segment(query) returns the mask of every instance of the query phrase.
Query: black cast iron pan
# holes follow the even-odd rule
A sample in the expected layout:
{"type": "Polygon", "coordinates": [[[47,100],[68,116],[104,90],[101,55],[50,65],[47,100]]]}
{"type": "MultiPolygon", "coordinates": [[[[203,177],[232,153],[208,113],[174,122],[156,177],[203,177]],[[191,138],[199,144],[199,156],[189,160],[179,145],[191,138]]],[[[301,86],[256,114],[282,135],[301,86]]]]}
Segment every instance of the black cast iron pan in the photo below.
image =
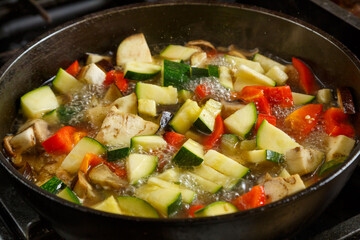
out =
{"type": "MultiPolygon", "coordinates": [[[[182,44],[189,40],[200,39],[208,40],[218,46],[226,46],[233,43],[247,50],[259,47],[262,52],[270,52],[284,59],[290,60],[292,56],[297,56],[309,63],[317,76],[328,86],[347,86],[352,88],[356,104],[360,103],[360,61],[340,43],[325,33],[299,20],[262,9],[240,5],[197,3],[167,3],[134,5],[112,9],[85,17],[48,33],[36,42],[30,45],[18,56],[9,61],[0,71],[0,137],[3,138],[10,130],[18,108],[18,99],[26,92],[37,87],[56,73],[59,67],[66,67],[75,59],[82,57],[87,52],[101,53],[110,50],[115,51],[120,41],[131,34],[140,32],[144,33],[149,44],[168,43],[182,44]]],[[[343,166],[333,174],[303,191],[274,203],[259,208],[228,215],[196,219],[145,219],[100,212],[70,203],[51,195],[29,182],[15,170],[5,157],[1,154],[1,164],[12,176],[17,189],[42,216],[49,221],[60,235],[69,239],[248,239],[277,239],[291,236],[316,218],[337,195],[350,176],[357,164],[360,146],[357,146],[343,166]]],[[[355,121],[359,123],[358,119],[355,115],[355,121]]]]}

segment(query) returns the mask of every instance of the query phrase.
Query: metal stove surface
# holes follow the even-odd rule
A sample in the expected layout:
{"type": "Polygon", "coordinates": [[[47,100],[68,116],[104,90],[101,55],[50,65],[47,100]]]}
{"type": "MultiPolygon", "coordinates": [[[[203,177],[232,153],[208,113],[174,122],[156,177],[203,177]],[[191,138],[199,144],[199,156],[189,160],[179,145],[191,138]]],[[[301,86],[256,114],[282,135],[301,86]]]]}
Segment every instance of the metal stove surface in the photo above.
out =
{"type": "MultiPolygon", "coordinates": [[[[135,1],[123,1],[119,2],[107,0],[72,1],[66,0],[27,0],[31,5],[38,16],[32,16],[33,25],[27,29],[9,28],[3,20],[0,24],[0,66],[20,47],[48,29],[72,18],[81,16],[88,13],[119,5],[127,4],[135,1]],[[67,11],[70,3],[78,8],[70,7],[71,12],[67,11]],[[51,17],[51,23],[47,22],[47,17],[51,17]],[[56,5],[59,7],[47,9],[56,5]],[[3,35],[6,29],[8,35],[3,35]]],[[[360,20],[351,17],[350,23],[342,14],[346,14],[333,5],[329,8],[330,0],[279,0],[275,1],[261,0],[228,0],[222,2],[234,2],[255,5],[294,16],[318,27],[336,38],[344,44],[360,58],[360,47],[358,35],[359,31],[357,27],[360,20]]],[[[291,240],[314,239],[318,240],[327,239],[360,239],[360,198],[356,191],[360,188],[360,167],[358,167],[347,184],[336,199],[315,222],[295,235],[287,238],[291,240]]],[[[54,240],[61,239],[46,221],[45,221],[22,199],[11,185],[8,174],[0,167],[0,239],[35,239],[54,240]]],[[[2,8],[6,3],[23,2],[27,1],[6,0],[0,2],[0,20],[6,9],[2,8]]],[[[24,18],[5,20],[21,23],[24,18]]],[[[157,0],[146,0],[152,2],[157,0]]]]}

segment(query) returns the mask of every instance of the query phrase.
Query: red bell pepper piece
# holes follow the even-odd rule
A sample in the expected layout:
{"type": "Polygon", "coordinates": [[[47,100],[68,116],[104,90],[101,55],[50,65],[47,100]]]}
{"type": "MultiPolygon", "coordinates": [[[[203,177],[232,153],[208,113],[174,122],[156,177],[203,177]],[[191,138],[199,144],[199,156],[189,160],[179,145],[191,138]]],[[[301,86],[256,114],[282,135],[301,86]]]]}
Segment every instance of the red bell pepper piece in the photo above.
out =
{"type": "Polygon", "coordinates": [[[120,167],[111,162],[106,161],[102,162],[113,172],[118,176],[121,178],[125,177],[127,174],[126,169],[120,167]]]}
{"type": "Polygon", "coordinates": [[[195,217],[195,214],[194,214],[196,211],[205,207],[205,205],[193,205],[195,206],[191,206],[188,211],[188,215],[191,217],[195,217]]]}
{"type": "Polygon", "coordinates": [[[294,57],[293,56],[292,61],[293,65],[298,72],[299,74],[300,84],[304,90],[307,94],[311,94],[319,88],[318,84],[316,82],[314,75],[310,69],[305,63],[298,59],[294,57]]]}
{"type": "Polygon", "coordinates": [[[201,84],[197,86],[194,92],[197,97],[197,98],[201,99],[209,95],[210,93],[209,89],[204,85],[201,85],[201,84]]]}
{"type": "Polygon", "coordinates": [[[265,205],[266,200],[264,187],[260,185],[256,185],[248,192],[243,195],[236,198],[237,199],[232,200],[232,204],[236,206],[239,210],[245,210],[258,207],[265,205]]]}
{"type": "Polygon", "coordinates": [[[95,154],[91,153],[87,153],[84,157],[81,163],[80,167],[80,171],[84,172],[85,174],[92,168],[104,162],[105,161],[104,159],[100,157],[95,154]]]}
{"type": "Polygon", "coordinates": [[[252,102],[254,103],[256,107],[258,112],[263,113],[269,115],[271,115],[271,108],[269,102],[265,96],[264,90],[268,89],[267,88],[266,86],[245,86],[238,95],[238,99],[239,98],[247,102],[252,102]]]}
{"type": "Polygon", "coordinates": [[[265,96],[271,104],[276,104],[281,106],[282,107],[289,107],[293,106],[293,100],[292,93],[289,85],[285,86],[279,87],[268,87],[264,89],[264,92],[265,96]]]}
{"type": "Polygon", "coordinates": [[[163,136],[164,140],[170,145],[177,148],[181,147],[185,140],[185,136],[181,134],[174,132],[166,132],[163,136]]]}
{"type": "Polygon", "coordinates": [[[107,73],[104,83],[105,85],[109,85],[113,83],[115,83],[121,92],[126,92],[128,88],[128,80],[124,78],[124,73],[119,71],[113,70],[112,70],[107,73]]]}
{"type": "Polygon", "coordinates": [[[74,144],[74,141],[73,136],[76,131],[77,130],[73,127],[69,126],[65,126],[59,130],[53,135],[47,139],[43,142],[42,143],[43,148],[44,147],[45,151],[51,154],[66,154],[70,152],[73,148],[74,144]]]}
{"type": "Polygon", "coordinates": [[[296,110],[286,117],[285,122],[291,129],[293,131],[294,135],[300,139],[307,136],[312,130],[316,125],[322,112],[323,106],[322,104],[308,104],[296,110]]]}
{"type": "Polygon", "coordinates": [[[80,69],[78,61],[77,60],[71,64],[66,70],[66,72],[67,72],[73,76],[75,77],[79,72],[80,69]]]}
{"type": "Polygon", "coordinates": [[[214,58],[218,53],[216,49],[212,49],[206,52],[208,60],[209,59],[214,58]]]}
{"type": "Polygon", "coordinates": [[[207,149],[212,149],[215,145],[217,142],[225,132],[224,124],[223,120],[220,115],[217,115],[215,119],[214,129],[212,133],[204,139],[203,146],[207,149]]]}
{"type": "Polygon", "coordinates": [[[329,136],[333,136],[344,135],[349,137],[352,138],[355,136],[355,131],[353,127],[348,121],[348,115],[344,113],[342,109],[333,107],[325,111],[324,116],[324,121],[325,131],[329,136]]]}
{"type": "Polygon", "coordinates": [[[257,121],[255,127],[255,129],[256,133],[258,129],[263,121],[264,120],[266,120],[271,124],[275,126],[276,126],[276,117],[273,116],[260,113],[259,112],[257,119],[257,121]]]}

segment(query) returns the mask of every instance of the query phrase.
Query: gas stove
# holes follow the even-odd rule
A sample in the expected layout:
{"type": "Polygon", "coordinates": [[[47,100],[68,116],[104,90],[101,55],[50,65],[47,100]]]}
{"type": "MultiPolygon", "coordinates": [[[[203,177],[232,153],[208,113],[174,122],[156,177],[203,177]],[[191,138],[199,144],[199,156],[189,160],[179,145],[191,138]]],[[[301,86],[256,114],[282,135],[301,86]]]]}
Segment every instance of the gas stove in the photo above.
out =
{"type": "MultiPolygon", "coordinates": [[[[19,49],[46,31],[67,21],[87,14],[112,7],[119,6],[119,2],[107,0],[26,0],[2,0],[0,4],[0,66],[19,49]]],[[[259,0],[228,0],[223,2],[233,2],[254,5],[287,14],[303,20],[317,27],[333,36],[345,45],[359,58],[360,54],[360,47],[358,35],[360,28],[360,19],[329,0],[305,0],[301,1],[293,0],[279,0],[275,1],[259,0]]],[[[292,240],[313,239],[360,239],[360,209],[359,198],[356,190],[360,188],[360,167],[359,165],[347,184],[334,201],[315,222],[295,235],[288,238],[292,240]]],[[[0,239],[36,239],[53,240],[62,239],[52,228],[48,222],[41,218],[18,194],[11,185],[8,174],[0,167],[0,239]]],[[[135,1],[122,1],[121,6],[135,1]]],[[[157,0],[146,0],[151,3],[157,0]]]]}

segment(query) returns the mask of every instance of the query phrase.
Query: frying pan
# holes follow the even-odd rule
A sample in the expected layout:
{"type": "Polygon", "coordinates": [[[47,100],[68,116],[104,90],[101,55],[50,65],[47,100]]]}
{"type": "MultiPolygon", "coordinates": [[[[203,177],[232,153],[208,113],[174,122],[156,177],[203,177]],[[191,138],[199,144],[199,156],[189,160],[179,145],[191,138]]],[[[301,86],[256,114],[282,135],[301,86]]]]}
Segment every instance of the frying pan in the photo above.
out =
{"type": "MultiPolygon", "coordinates": [[[[183,44],[187,41],[197,39],[207,40],[218,46],[226,46],[233,44],[245,49],[251,49],[259,47],[261,52],[271,53],[289,61],[293,55],[307,62],[325,86],[350,86],[354,94],[354,101],[358,104],[360,100],[360,62],[346,47],[327,34],[305,23],[291,17],[257,8],[240,5],[219,3],[166,3],[133,5],[112,9],[91,15],[67,24],[48,33],[29,46],[20,54],[8,62],[0,71],[0,137],[2,138],[11,131],[11,126],[19,106],[19,99],[23,94],[40,85],[46,80],[55,75],[59,67],[66,67],[74,60],[83,57],[85,52],[104,53],[109,50],[116,51],[116,47],[125,37],[138,32],[144,33],[150,46],[157,44],[183,44]]],[[[100,212],[68,202],[48,193],[29,182],[11,165],[4,155],[1,155],[1,164],[11,175],[16,188],[33,207],[48,221],[63,238],[70,239],[206,239],[277,239],[291,236],[316,218],[338,194],[357,165],[360,147],[358,145],[352,152],[348,159],[337,171],[299,193],[262,207],[227,215],[204,218],[182,219],[147,219],[100,212]]],[[[354,121],[358,124],[358,116],[354,116],[354,121]]]]}

